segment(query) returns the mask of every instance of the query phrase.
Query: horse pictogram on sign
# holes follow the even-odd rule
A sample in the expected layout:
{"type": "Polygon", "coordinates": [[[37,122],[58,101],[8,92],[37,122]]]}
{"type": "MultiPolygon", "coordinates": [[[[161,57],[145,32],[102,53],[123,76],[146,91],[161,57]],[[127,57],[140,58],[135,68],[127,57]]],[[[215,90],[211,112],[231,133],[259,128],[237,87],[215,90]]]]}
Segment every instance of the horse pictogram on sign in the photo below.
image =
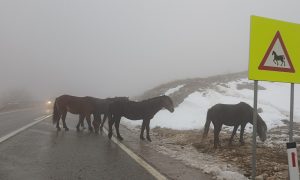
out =
{"type": "Polygon", "coordinates": [[[287,50],[280,33],[281,32],[277,31],[274,38],[273,39],[258,68],[258,69],[262,70],[275,71],[287,72],[294,73],[295,71],[287,50]]]}

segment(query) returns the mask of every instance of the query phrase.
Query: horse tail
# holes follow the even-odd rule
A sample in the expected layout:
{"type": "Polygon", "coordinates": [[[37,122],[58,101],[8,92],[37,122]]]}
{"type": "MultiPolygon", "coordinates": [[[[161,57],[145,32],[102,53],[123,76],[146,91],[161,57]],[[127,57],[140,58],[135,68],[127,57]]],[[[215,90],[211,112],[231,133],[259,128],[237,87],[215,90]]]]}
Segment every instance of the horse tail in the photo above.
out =
{"type": "Polygon", "coordinates": [[[58,119],[59,121],[60,116],[59,111],[57,105],[58,107],[57,103],[57,99],[56,99],[53,106],[53,117],[52,115],[53,120],[53,124],[57,123],[58,119]]]}
{"type": "Polygon", "coordinates": [[[206,138],[208,134],[211,121],[210,112],[211,109],[210,108],[207,112],[206,121],[205,125],[202,139],[206,138]]]}

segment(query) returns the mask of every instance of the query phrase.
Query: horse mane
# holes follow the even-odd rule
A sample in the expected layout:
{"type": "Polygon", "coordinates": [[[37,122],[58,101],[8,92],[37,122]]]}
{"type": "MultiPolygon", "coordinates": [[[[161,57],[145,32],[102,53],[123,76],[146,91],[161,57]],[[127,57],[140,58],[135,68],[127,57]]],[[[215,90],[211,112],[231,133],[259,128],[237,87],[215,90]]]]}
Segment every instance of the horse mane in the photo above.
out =
{"type": "MultiPolygon", "coordinates": [[[[251,117],[250,122],[253,123],[253,114],[254,108],[252,107],[248,104],[244,102],[242,102],[238,103],[244,106],[247,106],[249,108],[251,115],[251,117]]],[[[263,126],[267,128],[267,126],[265,122],[261,116],[260,117],[259,113],[257,113],[257,124],[260,124],[258,125],[263,126]]]]}
{"type": "MultiPolygon", "coordinates": [[[[249,109],[249,111],[250,109],[252,114],[253,114],[254,108],[252,107],[248,104],[244,102],[240,102],[239,104],[243,104],[243,105],[248,107],[249,109]]],[[[259,118],[257,118],[257,122],[262,122],[265,126],[266,124],[263,120],[261,116],[260,116],[258,112],[257,114],[259,118]]]]}
{"type": "Polygon", "coordinates": [[[258,116],[257,121],[259,123],[267,128],[267,126],[265,122],[259,114],[257,113],[258,116]]]}
{"type": "Polygon", "coordinates": [[[162,96],[159,96],[151,98],[144,100],[143,100],[139,102],[143,102],[156,101],[158,99],[165,98],[169,98],[171,97],[164,95],[160,95],[162,96]]]}

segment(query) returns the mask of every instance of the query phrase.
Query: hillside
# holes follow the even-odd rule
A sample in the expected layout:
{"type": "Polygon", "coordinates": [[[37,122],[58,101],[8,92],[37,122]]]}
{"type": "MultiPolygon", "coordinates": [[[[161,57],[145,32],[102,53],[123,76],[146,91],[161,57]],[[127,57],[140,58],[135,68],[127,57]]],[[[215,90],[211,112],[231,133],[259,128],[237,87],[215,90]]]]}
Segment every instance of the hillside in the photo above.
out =
{"type": "MultiPolygon", "coordinates": [[[[243,101],[253,106],[253,81],[248,80],[246,72],[235,73],[204,78],[199,78],[179,80],[164,84],[154,88],[146,92],[137,99],[139,100],[146,99],[164,94],[170,96],[173,100],[176,108],[173,114],[166,110],[162,110],[157,113],[151,121],[150,125],[153,138],[152,146],[158,151],[180,160],[189,166],[200,169],[204,172],[210,174],[217,179],[248,179],[251,175],[251,170],[252,126],[249,122],[246,127],[245,137],[245,145],[241,146],[239,142],[239,129],[235,136],[233,145],[229,146],[228,142],[233,128],[229,126],[223,126],[220,136],[221,147],[217,149],[213,149],[213,126],[211,123],[208,139],[202,142],[202,132],[205,122],[207,110],[212,106],[218,103],[233,104],[243,101]]],[[[258,179],[287,179],[287,161],[285,145],[288,140],[288,130],[290,90],[290,84],[286,83],[264,82],[259,81],[258,101],[259,113],[267,125],[268,129],[267,135],[267,139],[264,143],[257,137],[257,155],[258,159],[257,164],[257,171],[258,179]]],[[[300,143],[300,108],[298,102],[300,102],[300,92],[295,90],[294,124],[294,138],[297,143],[300,143]]],[[[124,118],[121,122],[138,134],[140,130],[141,121],[131,121],[124,118]]],[[[299,85],[295,85],[296,90],[299,85]]]]}
{"type": "MultiPolygon", "coordinates": [[[[245,72],[241,72],[223,75],[218,75],[205,78],[196,78],[190,79],[178,80],[160,85],[154,88],[147,91],[140,96],[136,97],[137,100],[141,100],[150,98],[164,94],[169,90],[172,89],[179,87],[177,86],[182,86],[176,91],[170,94],[168,94],[172,99],[174,101],[174,105],[177,107],[178,105],[184,101],[184,99],[194,92],[197,91],[208,89],[217,89],[216,86],[219,85],[225,84],[232,81],[238,80],[244,78],[246,78],[248,72],[244,71],[245,72]]],[[[241,89],[247,88],[252,89],[253,87],[253,83],[242,83],[244,84],[240,84],[238,88],[241,89]]],[[[259,86],[259,89],[264,89],[263,87],[259,86]]]]}

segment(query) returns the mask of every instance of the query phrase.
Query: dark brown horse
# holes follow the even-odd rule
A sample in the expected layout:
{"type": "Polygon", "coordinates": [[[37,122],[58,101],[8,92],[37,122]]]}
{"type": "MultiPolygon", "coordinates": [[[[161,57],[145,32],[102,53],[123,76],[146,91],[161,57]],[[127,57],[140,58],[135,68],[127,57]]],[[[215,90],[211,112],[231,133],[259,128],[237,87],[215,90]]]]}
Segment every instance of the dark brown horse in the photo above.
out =
{"type": "Polygon", "coordinates": [[[57,131],[58,130],[60,130],[59,121],[61,118],[63,123],[63,129],[64,127],[67,132],[69,129],[66,124],[65,120],[67,112],[69,112],[73,114],[79,114],[79,121],[76,127],[79,132],[79,127],[81,123],[86,118],[88,125],[90,131],[94,131],[91,125],[91,114],[93,114],[94,118],[98,118],[97,110],[95,104],[91,99],[90,97],[79,97],[67,95],[63,95],[58,97],[57,97],[54,103],[53,112],[53,124],[57,123],[56,124],[57,131]]]}
{"type": "MultiPolygon", "coordinates": [[[[91,97],[87,96],[86,98],[94,105],[95,109],[94,116],[96,116],[96,119],[95,117],[92,124],[96,133],[99,131],[99,127],[101,123],[101,130],[108,114],[110,104],[113,102],[120,101],[129,101],[129,98],[127,97],[117,97],[102,99],[91,97]],[[103,113],[103,117],[104,115],[103,121],[101,120],[101,116],[103,113]],[[100,122],[102,121],[102,123],[100,122]]],[[[83,123],[83,121],[81,118],[82,122],[79,123],[83,123]]]]}
{"type": "MultiPolygon", "coordinates": [[[[212,107],[207,111],[207,115],[206,120],[203,136],[204,139],[207,135],[209,130],[210,123],[212,122],[214,126],[214,145],[215,149],[219,145],[219,134],[221,130],[223,124],[229,126],[234,126],[234,128],[230,139],[229,144],[231,144],[234,136],[239,126],[241,126],[240,137],[240,144],[244,144],[243,136],[245,127],[248,122],[252,124],[253,124],[253,108],[245,102],[241,102],[237,104],[217,104],[212,107]]],[[[258,113],[257,115],[257,133],[261,140],[264,141],[266,140],[267,127],[265,123],[258,113]]]]}
{"type": "MultiPolygon", "coordinates": [[[[107,118],[108,114],[107,112],[108,112],[109,105],[114,102],[121,101],[129,101],[129,97],[115,97],[113,98],[107,98],[105,99],[107,103],[107,106],[105,107],[106,111],[101,114],[103,114],[103,118],[101,121],[101,117],[100,115],[100,119],[99,123],[101,124],[100,126],[100,130],[102,130],[105,122],[107,118]]],[[[96,125],[98,128],[99,126],[98,124],[98,126],[96,125]]]]}
{"type": "Polygon", "coordinates": [[[158,111],[159,111],[163,108],[165,108],[171,112],[174,112],[174,109],[173,102],[170,97],[166,96],[161,96],[150,99],[139,102],[129,101],[118,101],[111,103],[109,110],[109,132],[108,137],[111,138],[112,136],[112,127],[115,122],[116,133],[117,131],[117,136],[119,140],[123,140],[119,132],[119,126],[121,117],[124,117],[131,120],[143,120],[141,129],[140,138],[140,139],[144,140],[144,133],[145,127],[147,132],[147,136],[146,136],[148,141],[152,141],[151,140],[149,133],[149,127],[150,121],[158,111]]]}

